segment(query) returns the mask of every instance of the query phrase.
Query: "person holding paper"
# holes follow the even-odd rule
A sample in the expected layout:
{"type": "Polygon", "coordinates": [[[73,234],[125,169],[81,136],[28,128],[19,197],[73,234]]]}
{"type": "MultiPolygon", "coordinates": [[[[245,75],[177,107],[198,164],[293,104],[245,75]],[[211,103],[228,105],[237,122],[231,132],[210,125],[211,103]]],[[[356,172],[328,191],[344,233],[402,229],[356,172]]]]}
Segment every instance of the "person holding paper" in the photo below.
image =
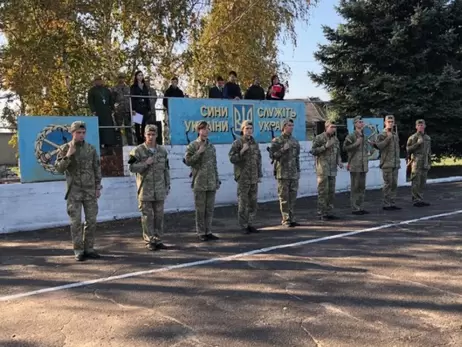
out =
{"type": "Polygon", "coordinates": [[[142,115],[142,120],[141,124],[137,123],[134,118],[135,126],[135,130],[138,144],[142,144],[144,141],[144,130],[146,123],[149,118],[150,113],[151,109],[149,97],[149,88],[145,82],[143,74],[140,70],[135,73],[134,82],[132,86],[131,85],[130,93],[132,96],[132,116],[136,116],[137,113],[142,115]]]}
{"type": "Polygon", "coordinates": [[[283,84],[281,84],[277,75],[273,75],[271,79],[271,84],[267,92],[267,100],[283,100],[285,95],[285,88],[283,84]]]}

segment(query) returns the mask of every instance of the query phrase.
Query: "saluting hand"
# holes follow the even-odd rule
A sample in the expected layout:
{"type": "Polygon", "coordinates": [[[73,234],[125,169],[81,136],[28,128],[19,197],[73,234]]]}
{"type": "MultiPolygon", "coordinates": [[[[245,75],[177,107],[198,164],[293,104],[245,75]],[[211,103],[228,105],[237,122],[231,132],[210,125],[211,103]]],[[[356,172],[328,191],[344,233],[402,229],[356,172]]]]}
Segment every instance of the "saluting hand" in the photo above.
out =
{"type": "Polygon", "coordinates": [[[421,144],[424,142],[422,137],[419,137],[417,143],[418,144],[420,145],[421,144]]]}
{"type": "Polygon", "coordinates": [[[325,146],[326,148],[330,148],[334,145],[335,141],[334,138],[330,138],[327,142],[325,146]]]}
{"type": "Polygon", "coordinates": [[[149,157],[145,162],[148,166],[149,165],[153,164],[154,160],[154,159],[153,157],[149,157]]]}
{"type": "Polygon", "coordinates": [[[72,156],[76,151],[76,149],[75,145],[73,141],[71,141],[69,147],[68,151],[66,155],[68,157],[72,156]]]}
{"type": "Polygon", "coordinates": [[[283,147],[283,150],[286,151],[289,149],[290,145],[288,142],[286,142],[283,147]]]}
{"type": "Polygon", "coordinates": [[[241,154],[241,155],[245,153],[249,148],[249,144],[248,143],[244,143],[244,144],[240,152],[241,154]]]}
{"type": "Polygon", "coordinates": [[[204,152],[206,148],[205,143],[204,141],[203,144],[202,142],[199,148],[198,151],[199,154],[204,152]]]}

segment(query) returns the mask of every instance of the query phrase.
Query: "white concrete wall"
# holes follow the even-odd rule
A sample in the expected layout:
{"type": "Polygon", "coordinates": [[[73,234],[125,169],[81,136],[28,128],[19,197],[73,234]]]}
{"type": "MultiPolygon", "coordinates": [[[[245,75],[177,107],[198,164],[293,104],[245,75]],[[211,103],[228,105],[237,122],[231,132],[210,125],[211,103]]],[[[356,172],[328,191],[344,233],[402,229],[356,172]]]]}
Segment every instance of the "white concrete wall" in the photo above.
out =
{"type": "MultiPolygon", "coordinates": [[[[69,225],[64,197],[65,191],[65,181],[38,183],[0,185],[0,233],[33,230],[50,227],[69,225]]],[[[99,221],[106,221],[139,216],[136,198],[136,187],[134,179],[124,167],[127,177],[113,178],[104,178],[102,196],[99,201],[99,221]]],[[[172,184],[172,190],[166,201],[166,212],[194,210],[193,197],[190,185],[189,168],[183,164],[182,160],[186,146],[168,147],[170,163],[172,184]]],[[[217,194],[216,205],[227,205],[236,203],[236,184],[233,178],[233,168],[228,159],[228,152],[231,145],[216,145],[220,178],[222,182],[221,188],[217,194]]],[[[311,142],[302,142],[301,163],[302,171],[298,197],[316,195],[316,177],[314,169],[314,158],[308,153],[311,148],[311,142]]],[[[259,189],[259,202],[277,200],[277,186],[273,174],[273,170],[268,157],[267,144],[260,144],[263,158],[263,179],[259,189]]],[[[367,179],[367,189],[379,188],[382,184],[382,177],[377,161],[372,161],[367,179]]],[[[343,191],[349,190],[349,173],[344,169],[339,171],[337,178],[337,191],[343,191]]],[[[406,181],[405,172],[405,163],[403,159],[399,177],[399,185],[405,185],[406,181]]],[[[127,163],[130,147],[124,147],[124,163],[127,163]]]]}

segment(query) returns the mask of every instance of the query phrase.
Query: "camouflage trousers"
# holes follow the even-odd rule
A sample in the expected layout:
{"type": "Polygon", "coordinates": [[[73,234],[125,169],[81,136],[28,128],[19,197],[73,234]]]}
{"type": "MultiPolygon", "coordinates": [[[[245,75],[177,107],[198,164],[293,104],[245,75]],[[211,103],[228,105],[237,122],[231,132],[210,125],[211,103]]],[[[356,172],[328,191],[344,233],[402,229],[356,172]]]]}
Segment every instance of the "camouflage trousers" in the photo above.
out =
{"type": "Polygon", "coordinates": [[[419,202],[423,202],[423,192],[426,185],[428,170],[414,170],[411,174],[412,187],[411,188],[412,196],[412,200],[414,203],[419,202]]]}
{"type": "Polygon", "coordinates": [[[239,225],[243,228],[247,228],[248,226],[252,226],[254,220],[256,216],[257,209],[258,191],[258,184],[238,183],[237,193],[238,199],[238,219],[239,225]]]}
{"type": "Polygon", "coordinates": [[[282,218],[282,224],[288,224],[296,221],[294,215],[297,196],[299,183],[300,180],[278,179],[278,193],[282,218]]]}
{"type": "Polygon", "coordinates": [[[160,201],[139,201],[139,209],[141,213],[141,219],[143,235],[143,240],[148,244],[153,244],[160,243],[163,235],[164,211],[164,201],[162,200],[160,201]]]}
{"type": "MultiPolygon", "coordinates": [[[[131,116],[129,112],[115,112],[114,115],[115,120],[117,125],[122,126],[132,126],[132,121],[131,116]]],[[[134,144],[132,128],[123,128],[123,133],[125,136],[126,141],[127,145],[132,145],[134,144]]]]}
{"type": "Polygon", "coordinates": [[[388,207],[395,206],[395,201],[397,192],[397,188],[399,168],[389,169],[382,169],[383,179],[384,183],[383,184],[383,207],[388,207]]]}
{"type": "Polygon", "coordinates": [[[194,191],[195,205],[196,213],[195,211],[196,227],[196,231],[198,235],[203,235],[212,234],[211,230],[214,212],[216,191],[194,191]]]}
{"type": "Polygon", "coordinates": [[[334,207],[333,203],[334,203],[335,192],[336,178],[335,176],[317,176],[317,189],[318,193],[317,206],[317,211],[318,215],[322,216],[326,216],[330,214],[334,207]]]}
{"type": "Polygon", "coordinates": [[[350,198],[352,211],[362,211],[363,209],[365,195],[366,181],[366,172],[350,172],[351,185],[350,190],[350,198]]]}
{"type": "Polygon", "coordinates": [[[79,200],[69,197],[67,200],[67,212],[70,218],[71,226],[71,235],[75,254],[81,254],[84,252],[90,252],[94,250],[94,241],[97,221],[98,207],[97,199],[89,199],[79,200]],[[82,207],[83,209],[85,222],[82,227],[82,207]]]}

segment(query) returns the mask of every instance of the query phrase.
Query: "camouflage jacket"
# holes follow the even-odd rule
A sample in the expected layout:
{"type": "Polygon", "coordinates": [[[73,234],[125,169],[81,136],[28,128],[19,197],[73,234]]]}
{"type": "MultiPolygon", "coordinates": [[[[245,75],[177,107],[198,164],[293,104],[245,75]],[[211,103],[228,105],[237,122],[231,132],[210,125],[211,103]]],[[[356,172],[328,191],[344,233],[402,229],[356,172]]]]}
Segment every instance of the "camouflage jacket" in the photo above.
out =
{"type": "Polygon", "coordinates": [[[298,180],[300,177],[300,145],[298,141],[291,135],[281,134],[279,137],[275,138],[271,145],[270,150],[270,157],[275,160],[275,173],[276,179],[289,179],[298,180]],[[289,148],[286,152],[282,149],[287,142],[289,144],[289,148]]]}
{"type": "Polygon", "coordinates": [[[234,176],[236,182],[246,184],[256,184],[262,176],[262,158],[260,149],[258,144],[253,137],[246,139],[243,135],[241,138],[234,141],[229,152],[229,158],[231,163],[234,164],[234,176]],[[246,142],[250,146],[242,156],[240,152],[246,142]]]}
{"type": "Polygon", "coordinates": [[[187,147],[184,159],[186,165],[192,168],[192,187],[194,191],[215,191],[219,188],[220,184],[218,173],[217,164],[216,151],[214,145],[208,140],[206,140],[206,150],[202,153],[197,153],[201,144],[201,139],[198,137],[196,141],[191,142],[187,147]]]}
{"type": "Polygon", "coordinates": [[[79,200],[96,199],[96,189],[101,187],[101,183],[102,177],[99,157],[94,146],[86,142],[76,143],[76,152],[70,158],[66,157],[70,143],[63,145],[58,153],[56,161],[54,165],[56,170],[60,173],[66,175],[67,190],[65,195],[65,199],[74,199],[79,200]]]}
{"type": "Polygon", "coordinates": [[[129,171],[136,174],[137,194],[139,201],[161,201],[165,199],[170,188],[170,177],[168,155],[167,151],[163,146],[157,145],[153,151],[144,143],[134,148],[130,153],[129,164],[129,171]],[[149,157],[153,157],[154,162],[150,165],[146,164],[145,162],[149,157]]]}
{"type": "Polygon", "coordinates": [[[130,88],[129,86],[124,84],[125,85],[117,85],[112,88],[113,99],[115,103],[115,111],[119,113],[123,113],[130,112],[130,108],[129,99],[128,97],[124,97],[124,95],[130,95],[130,88]]]}
{"type": "Polygon", "coordinates": [[[399,138],[397,134],[393,132],[392,136],[388,137],[386,129],[384,129],[377,137],[376,145],[380,151],[380,169],[400,169],[400,159],[399,138]]]}
{"type": "Polygon", "coordinates": [[[358,145],[356,142],[361,135],[356,132],[347,135],[344,142],[344,149],[348,155],[348,168],[350,172],[368,172],[368,146],[367,139],[363,137],[362,144],[358,145]]]}
{"type": "Polygon", "coordinates": [[[311,154],[316,157],[316,172],[317,176],[328,176],[332,177],[337,175],[337,167],[339,162],[341,162],[340,144],[337,137],[334,134],[334,144],[332,147],[328,148],[325,147],[329,139],[329,137],[326,132],[324,132],[316,136],[314,140],[312,145],[311,154]]]}
{"type": "Polygon", "coordinates": [[[409,137],[406,148],[407,152],[411,155],[412,167],[412,171],[423,170],[429,170],[431,167],[431,138],[426,134],[421,134],[417,132],[409,137]],[[423,138],[423,143],[419,144],[418,142],[419,138],[423,138]]]}

